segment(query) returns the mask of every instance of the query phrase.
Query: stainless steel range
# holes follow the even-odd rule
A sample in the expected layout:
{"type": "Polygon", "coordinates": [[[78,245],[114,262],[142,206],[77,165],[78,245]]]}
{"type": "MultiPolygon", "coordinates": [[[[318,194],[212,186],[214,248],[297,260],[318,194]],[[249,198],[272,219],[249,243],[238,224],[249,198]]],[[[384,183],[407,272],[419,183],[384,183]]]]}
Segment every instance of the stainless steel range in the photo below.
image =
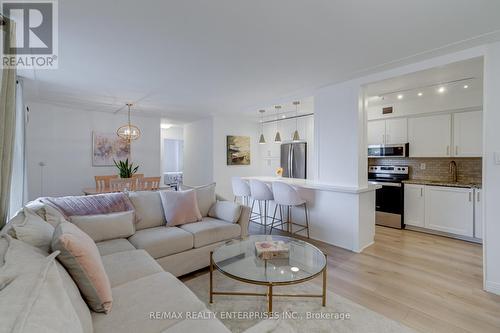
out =
{"type": "Polygon", "coordinates": [[[378,189],[376,193],[376,224],[379,225],[401,229],[404,228],[404,191],[402,181],[409,178],[409,167],[405,166],[369,166],[368,175],[368,181],[372,184],[382,185],[382,188],[378,189]]]}

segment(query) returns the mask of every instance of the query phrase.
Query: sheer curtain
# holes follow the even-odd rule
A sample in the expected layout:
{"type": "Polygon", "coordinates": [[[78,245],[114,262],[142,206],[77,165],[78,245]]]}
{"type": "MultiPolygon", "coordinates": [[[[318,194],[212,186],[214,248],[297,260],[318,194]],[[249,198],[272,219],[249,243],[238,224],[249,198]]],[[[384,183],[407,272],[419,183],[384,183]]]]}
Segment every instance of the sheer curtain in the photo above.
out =
{"type": "MultiPolygon", "coordinates": [[[[12,174],[12,160],[14,149],[14,142],[16,119],[16,72],[15,68],[2,68],[1,86],[0,93],[0,228],[5,224],[8,217],[11,178],[12,174]]],[[[0,32],[2,35],[4,43],[9,43],[13,41],[15,37],[14,35],[15,27],[12,26],[14,22],[5,18],[2,18],[5,23],[0,26],[0,32]],[[11,25],[9,30],[6,25],[7,25],[11,25]]]]}
{"type": "Polygon", "coordinates": [[[12,160],[12,170],[10,196],[9,213],[9,217],[13,217],[24,205],[27,199],[26,164],[25,147],[25,141],[26,134],[25,130],[27,122],[27,110],[24,104],[23,97],[23,81],[18,78],[16,86],[16,119],[14,141],[14,148],[12,160]]]}

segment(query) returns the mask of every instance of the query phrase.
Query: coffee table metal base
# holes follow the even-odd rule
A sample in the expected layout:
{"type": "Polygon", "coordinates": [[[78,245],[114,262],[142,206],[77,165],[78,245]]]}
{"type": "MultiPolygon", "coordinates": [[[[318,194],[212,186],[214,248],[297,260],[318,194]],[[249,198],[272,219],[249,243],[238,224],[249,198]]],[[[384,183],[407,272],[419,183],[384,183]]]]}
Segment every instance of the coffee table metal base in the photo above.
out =
{"type": "MultiPolygon", "coordinates": [[[[213,252],[210,252],[210,269],[209,292],[209,301],[212,305],[214,295],[250,296],[266,296],[268,299],[268,312],[272,312],[273,302],[273,297],[303,297],[322,298],[322,306],[326,306],[326,294],[327,272],[327,265],[317,274],[312,276],[307,279],[296,282],[297,281],[291,282],[269,283],[261,282],[257,283],[235,277],[236,276],[229,275],[219,269],[218,270],[223,274],[238,281],[256,285],[267,286],[267,293],[234,292],[228,291],[214,291],[213,276],[214,269],[213,252]],[[320,274],[322,274],[322,294],[277,294],[273,293],[273,287],[278,286],[291,285],[305,282],[314,278],[320,274]]],[[[326,260],[326,253],[325,258],[326,260]]]]}

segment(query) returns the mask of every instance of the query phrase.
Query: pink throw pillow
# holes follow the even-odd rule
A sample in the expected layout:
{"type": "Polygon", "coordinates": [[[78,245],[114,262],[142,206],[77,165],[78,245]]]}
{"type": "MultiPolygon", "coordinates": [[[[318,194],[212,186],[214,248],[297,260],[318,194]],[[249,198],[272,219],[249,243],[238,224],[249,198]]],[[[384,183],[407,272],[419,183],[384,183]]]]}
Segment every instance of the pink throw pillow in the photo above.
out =
{"type": "Polygon", "coordinates": [[[109,279],[106,273],[97,247],[92,239],[75,225],[65,221],[58,225],[55,229],[52,241],[52,251],[60,250],[60,254],[57,258],[67,270],[75,282],[89,307],[94,311],[108,313],[111,311],[112,303],[112,294],[109,279]]]}
{"type": "Polygon", "coordinates": [[[167,222],[167,226],[175,226],[200,221],[203,219],[199,209],[197,201],[196,192],[193,190],[188,190],[186,191],[160,191],[160,196],[164,212],[165,218],[167,222]]]}

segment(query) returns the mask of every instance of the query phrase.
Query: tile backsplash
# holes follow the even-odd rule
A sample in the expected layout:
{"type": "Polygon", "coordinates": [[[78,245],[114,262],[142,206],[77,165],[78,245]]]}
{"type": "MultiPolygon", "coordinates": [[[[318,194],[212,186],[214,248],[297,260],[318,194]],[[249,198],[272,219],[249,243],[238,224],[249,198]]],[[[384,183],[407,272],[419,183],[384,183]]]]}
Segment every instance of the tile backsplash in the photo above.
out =
{"type": "Polygon", "coordinates": [[[410,179],[444,181],[451,181],[452,177],[449,171],[449,163],[454,160],[457,164],[457,177],[459,182],[470,183],[481,183],[482,179],[482,158],[391,158],[368,158],[368,165],[396,165],[409,166],[410,179]],[[423,162],[425,165],[425,170],[420,169],[423,162]]]}

